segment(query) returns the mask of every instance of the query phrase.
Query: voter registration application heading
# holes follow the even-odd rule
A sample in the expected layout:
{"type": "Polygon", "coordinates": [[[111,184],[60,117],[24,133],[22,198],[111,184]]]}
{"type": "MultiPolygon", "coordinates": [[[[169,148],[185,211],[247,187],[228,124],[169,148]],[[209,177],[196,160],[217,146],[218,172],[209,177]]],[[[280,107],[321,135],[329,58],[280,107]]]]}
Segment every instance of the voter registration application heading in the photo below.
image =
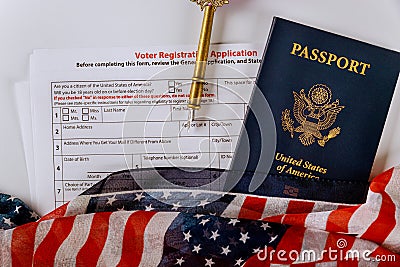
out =
{"type": "Polygon", "coordinates": [[[203,90],[202,105],[188,131],[187,104],[193,69],[196,58],[196,46],[53,50],[36,50],[31,57],[31,79],[30,88],[33,122],[34,177],[32,201],[40,213],[45,213],[67,202],[114,171],[137,168],[168,167],[229,168],[243,123],[262,54],[261,46],[246,44],[211,45],[207,65],[206,83],[203,90]]]}

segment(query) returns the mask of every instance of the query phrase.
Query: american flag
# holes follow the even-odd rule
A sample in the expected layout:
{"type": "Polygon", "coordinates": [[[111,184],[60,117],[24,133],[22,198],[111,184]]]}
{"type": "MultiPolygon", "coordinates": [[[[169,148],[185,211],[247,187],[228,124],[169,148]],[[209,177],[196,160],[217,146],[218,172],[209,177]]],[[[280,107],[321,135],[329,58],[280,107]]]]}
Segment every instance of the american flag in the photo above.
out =
{"type": "Polygon", "coordinates": [[[366,203],[357,205],[349,205],[323,202],[228,193],[186,190],[130,190],[84,194],[36,221],[6,230],[0,230],[0,266],[204,266],[327,266],[400,266],[400,168],[394,168],[376,177],[371,183],[366,203]],[[351,253],[355,251],[368,252],[367,259],[351,253]],[[302,258],[301,255],[310,255],[311,250],[317,257],[302,258]],[[219,200],[210,202],[217,194],[219,200]]]}

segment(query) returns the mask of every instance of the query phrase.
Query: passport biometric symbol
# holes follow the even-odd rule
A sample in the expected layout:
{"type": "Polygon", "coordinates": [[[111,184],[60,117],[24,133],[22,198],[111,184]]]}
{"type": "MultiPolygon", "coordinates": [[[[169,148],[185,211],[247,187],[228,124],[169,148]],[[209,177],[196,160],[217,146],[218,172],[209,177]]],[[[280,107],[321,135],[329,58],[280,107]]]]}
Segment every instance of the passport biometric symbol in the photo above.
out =
{"type": "Polygon", "coordinates": [[[300,125],[296,127],[290,115],[290,109],[285,109],[282,113],[281,119],[283,131],[289,131],[292,139],[295,132],[300,133],[299,139],[304,146],[309,146],[314,143],[316,139],[318,144],[322,147],[331,139],[340,134],[341,129],[338,127],[331,129],[326,136],[322,135],[321,131],[328,130],[333,125],[336,120],[337,116],[345,106],[340,106],[338,99],[331,103],[332,93],[329,87],[323,84],[315,84],[309,91],[307,96],[302,88],[299,93],[293,91],[294,99],[293,113],[296,120],[300,125]]]}

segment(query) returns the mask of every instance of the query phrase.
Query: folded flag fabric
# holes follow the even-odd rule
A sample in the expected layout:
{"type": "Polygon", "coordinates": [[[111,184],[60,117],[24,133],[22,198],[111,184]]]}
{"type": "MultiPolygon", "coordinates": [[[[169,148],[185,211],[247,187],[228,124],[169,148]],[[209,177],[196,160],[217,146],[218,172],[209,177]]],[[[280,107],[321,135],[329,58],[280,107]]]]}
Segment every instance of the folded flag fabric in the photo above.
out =
{"type": "Polygon", "coordinates": [[[26,205],[23,201],[16,197],[6,194],[0,194],[0,229],[4,230],[13,228],[17,226],[36,221],[39,217],[33,210],[26,205]]]}
{"type": "MultiPolygon", "coordinates": [[[[189,190],[138,190],[137,184],[129,178],[129,170],[113,174],[83,194],[38,220],[9,229],[0,230],[0,266],[192,266],[352,266],[400,266],[400,166],[379,175],[371,182],[366,203],[357,205],[350,205],[283,198],[265,197],[242,194],[189,190]]],[[[16,226],[13,218],[3,215],[3,225],[16,226]]]]}

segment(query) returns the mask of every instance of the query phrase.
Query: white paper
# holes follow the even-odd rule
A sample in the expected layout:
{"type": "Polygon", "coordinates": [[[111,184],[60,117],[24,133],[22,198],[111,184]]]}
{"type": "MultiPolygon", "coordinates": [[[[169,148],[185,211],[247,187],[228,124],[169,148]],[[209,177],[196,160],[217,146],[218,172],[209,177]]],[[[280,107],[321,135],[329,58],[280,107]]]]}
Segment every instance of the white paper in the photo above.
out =
{"type": "Polygon", "coordinates": [[[96,49],[52,50],[36,50],[31,58],[31,95],[34,130],[33,134],[35,159],[36,197],[38,212],[43,214],[63,204],[111,173],[123,169],[170,166],[228,168],[236,145],[262,54],[262,47],[250,44],[216,45],[211,47],[206,76],[208,83],[205,87],[202,107],[196,115],[198,119],[187,132],[187,101],[194,65],[196,48],[191,46],[96,49]]]}
{"type": "Polygon", "coordinates": [[[33,136],[31,109],[30,96],[29,83],[26,81],[15,83],[14,88],[15,97],[18,101],[16,102],[17,106],[16,105],[19,119],[19,123],[21,128],[21,133],[23,144],[29,184],[31,198],[29,203],[35,203],[35,197],[36,191],[34,165],[33,136]]]}

